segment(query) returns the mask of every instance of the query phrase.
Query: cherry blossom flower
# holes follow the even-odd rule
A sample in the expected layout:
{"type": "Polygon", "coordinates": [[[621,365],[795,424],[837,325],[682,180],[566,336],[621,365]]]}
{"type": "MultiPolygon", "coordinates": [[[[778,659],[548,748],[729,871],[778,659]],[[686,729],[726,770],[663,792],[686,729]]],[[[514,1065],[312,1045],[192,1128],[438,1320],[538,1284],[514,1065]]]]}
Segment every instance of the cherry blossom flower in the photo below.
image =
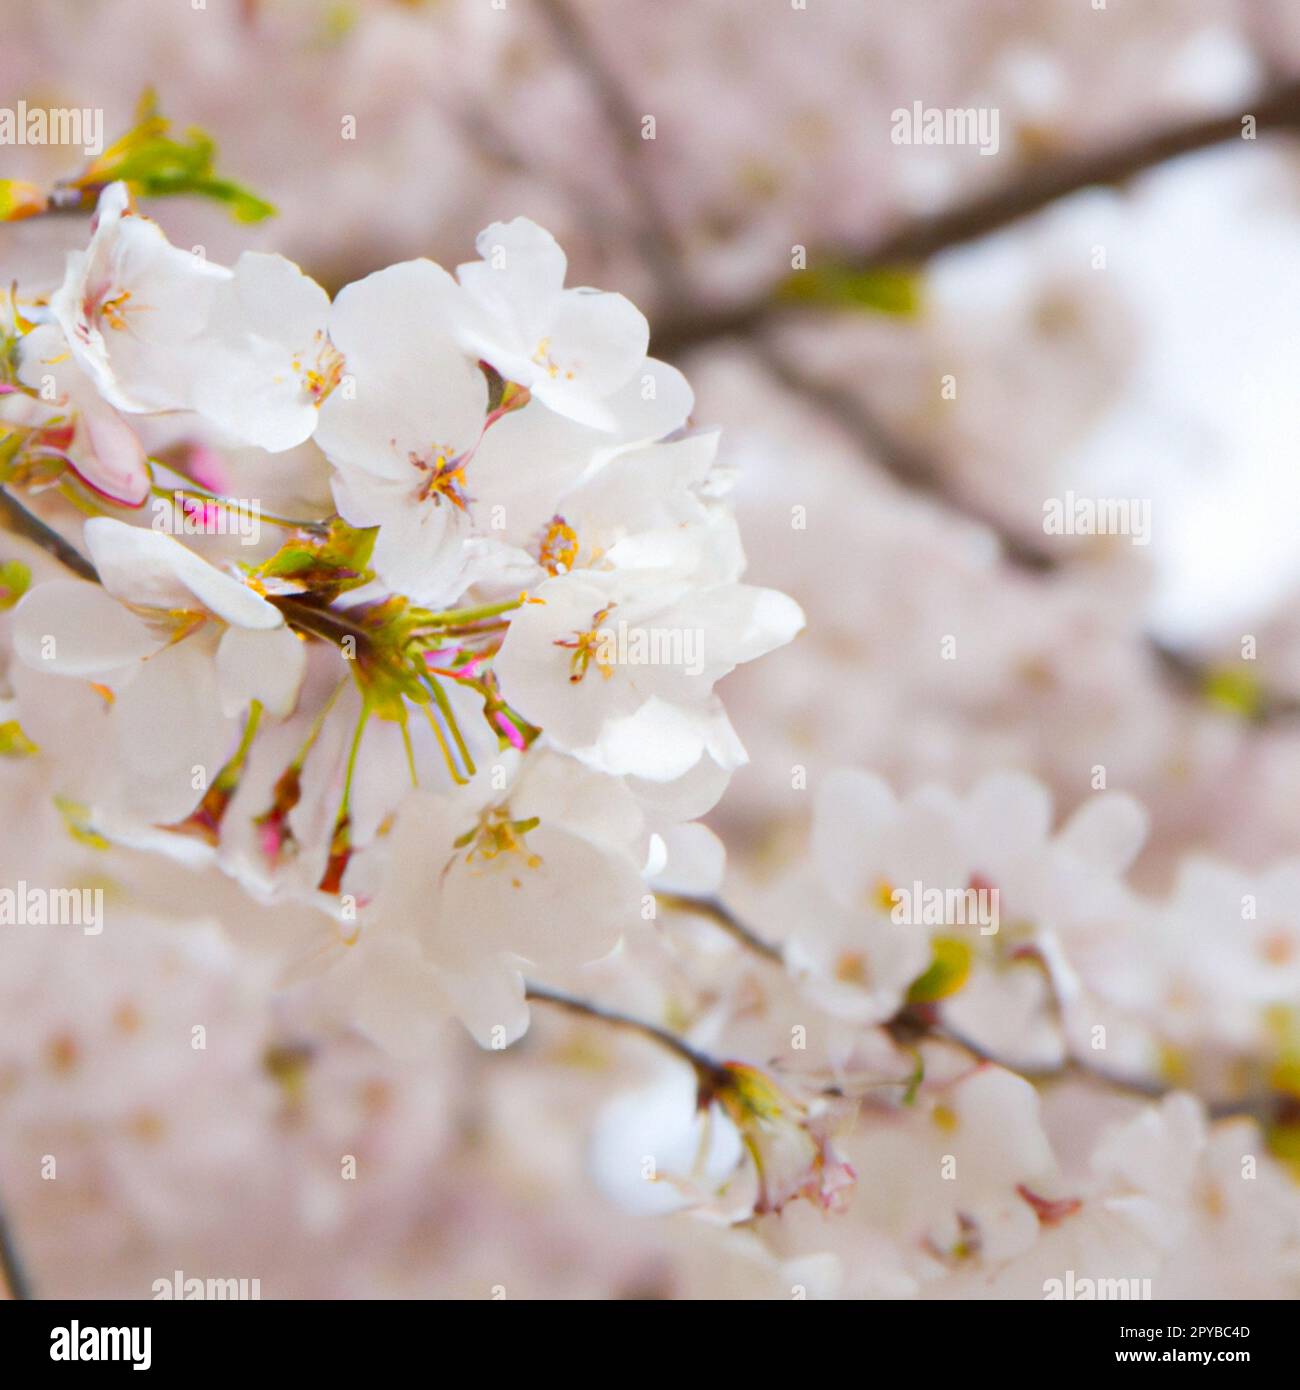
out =
{"type": "Polygon", "coordinates": [[[392,833],[349,877],[344,887],[362,892],[378,861],[388,865],[370,917],[352,934],[342,974],[357,1022],[402,1055],[422,1047],[431,1023],[450,1012],[460,1016],[482,1046],[501,1047],[519,1037],[529,1024],[521,973],[525,965],[553,969],[598,958],[611,950],[638,911],[643,893],[641,871],[648,847],[640,811],[628,790],[617,780],[587,770],[571,760],[545,753],[532,755],[505,794],[495,791],[490,770],[453,800],[414,791],[400,807],[392,833]]]}
{"type": "Polygon", "coordinates": [[[36,438],[24,455],[29,459],[46,453],[66,461],[80,480],[98,494],[120,505],[142,507],[150,494],[151,476],[144,449],[133,428],[101,394],[93,381],[70,354],[61,330],[51,323],[35,326],[21,341],[20,380],[39,395],[14,394],[2,403],[3,418],[35,432],[36,438]]]}
{"type": "Polygon", "coordinates": [[[479,234],[476,245],[482,260],[459,265],[457,275],[463,290],[457,335],[470,351],[488,362],[507,380],[517,383],[558,413],[600,429],[615,429],[619,421],[613,398],[645,362],[650,330],[644,316],[622,295],[581,288],[563,288],[568,260],[552,235],[522,216],[509,223],[494,223],[479,234]]]}
{"type": "Polygon", "coordinates": [[[207,563],[172,537],[102,517],[86,522],[85,536],[103,588],[68,579],[38,585],[25,596],[15,617],[14,644],[18,656],[34,669],[90,683],[102,694],[120,766],[134,770],[118,790],[137,815],[150,821],[178,821],[190,813],[204,788],[193,782],[196,765],[215,775],[232,752],[234,723],[255,702],[271,716],[282,717],[293,707],[304,667],[304,648],[275,607],[239,580],[207,563]]]}
{"type": "Polygon", "coordinates": [[[315,430],[321,405],[338,386],[344,372],[344,359],[328,338],[330,297],[294,264],[280,256],[245,251],[214,296],[209,321],[205,326],[202,370],[195,376],[193,408],[236,440],[276,453],[301,445],[315,430]]]}
{"type": "Polygon", "coordinates": [[[130,413],[187,408],[192,402],[198,340],[206,328],[217,289],[232,273],[198,255],[171,246],[158,224],[134,210],[125,183],[113,183],[100,196],[88,249],[69,253],[65,278],[50,302],[50,312],[63,330],[72,354],[110,404],[130,413]]]}
{"type": "Polygon", "coordinates": [[[692,770],[707,753],[722,767],[733,768],[745,760],[743,752],[711,687],[737,666],[788,642],[802,627],[802,615],[794,601],[774,591],[736,584],[699,588],[670,572],[662,577],[651,571],[574,572],[546,580],[532,595],[538,602],[519,611],[512,622],[494,667],[522,714],[543,727],[554,745],[607,772],[669,782],[692,770]]]}

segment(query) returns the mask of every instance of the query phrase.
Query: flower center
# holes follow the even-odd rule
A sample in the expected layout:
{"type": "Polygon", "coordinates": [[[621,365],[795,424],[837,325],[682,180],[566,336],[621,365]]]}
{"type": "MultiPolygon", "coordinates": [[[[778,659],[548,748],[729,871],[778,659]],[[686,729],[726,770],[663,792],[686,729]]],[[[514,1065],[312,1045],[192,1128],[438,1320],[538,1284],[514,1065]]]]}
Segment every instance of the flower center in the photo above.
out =
{"type": "Polygon", "coordinates": [[[306,354],[301,354],[295,357],[292,364],[294,371],[302,377],[303,388],[315,406],[319,407],[341,381],[345,362],[343,356],[329,341],[321,330],[317,330],[313,338],[316,354],[311,366],[304,369],[302,359],[306,354]]]}
{"type": "Polygon", "coordinates": [[[566,573],[572,568],[578,554],[579,546],[577,533],[562,516],[556,515],[552,519],[541,542],[538,555],[539,563],[553,576],[566,573]]]}
{"type": "MultiPolygon", "coordinates": [[[[539,824],[539,818],[511,819],[508,807],[499,806],[490,809],[481,816],[479,824],[453,842],[456,849],[466,849],[465,863],[480,872],[483,867],[501,861],[501,867],[513,863],[515,855],[522,860],[525,867],[531,870],[539,869],[543,862],[542,858],[530,850],[526,842],[526,835],[539,824]]],[[[521,887],[520,879],[512,880],[515,887],[521,887]]]]}
{"type": "Polygon", "coordinates": [[[592,615],[592,627],[585,631],[575,631],[572,639],[556,639],[554,645],[571,650],[573,654],[570,663],[570,683],[581,683],[593,659],[603,679],[608,679],[614,674],[615,656],[609,634],[603,626],[609,614],[616,605],[612,603],[592,615]]]}
{"type": "Polygon", "coordinates": [[[467,457],[456,457],[450,445],[436,445],[431,448],[431,459],[424,459],[413,452],[408,456],[412,465],[424,475],[416,497],[421,501],[432,498],[436,506],[441,504],[443,497],[459,510],[467,513],[472,499],[465,492],[467,457]]]}
{"type": "Polygon", "coordinates": [[[566,381],[574,380],[575,373],[570,369],[562,369],[550,354],[551,339],[547,337],[540,340],[531,360],[536,364],[544,368],[551,380],[560,379],[561,373],[566,381]]]}
{"type": "Polygon", "coordinates": [[[115,294],[110,294],[112,286],[107,284],[99,293],[88,298],[84,306],[85,316],[88,320],[98,318],[113,330],[120,331],[127,328],[126,306],[131,297],[130,290],[120,290],[115,294]]]}

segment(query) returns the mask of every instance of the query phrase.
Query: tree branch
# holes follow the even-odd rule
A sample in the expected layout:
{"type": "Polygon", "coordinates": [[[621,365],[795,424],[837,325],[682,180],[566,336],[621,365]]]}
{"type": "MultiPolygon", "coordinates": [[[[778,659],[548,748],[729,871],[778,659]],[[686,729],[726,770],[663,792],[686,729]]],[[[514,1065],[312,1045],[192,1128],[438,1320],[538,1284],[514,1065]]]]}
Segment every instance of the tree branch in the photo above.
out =
{"type": "Polygon", "coordinates": [[[702,1083],[715,1083],[726,1075],[725,1067],[706,1054],[694,1048],[684,1040],[661,1026],[593,1003],[583,999],[531,981],[526,981],[526,998],[531,1001],[547,1003],[573,1014],[637,1033],[654,1041],[691,1064],[702,1083]]]}
{"type": "Polygon", "coordinates": [[[4,513],[8,529],[35,543],[81,578],[98,583],[100,578],[93,565],[62,536],[23,505],[6,489],[0,486],[0,512],[4,513]]]}
{"type": "Polygon", "coordinates": [[[682,257],[675,235],[650,184],[640,129],[641,119],[568,0],[539,0],[539,5],[558,42],[586,80],[601,111],[604,126],[613,132],[621,168],[621,180],[638,218],[637,238],[640,255],[651,268],[662,292],[668,299],[691,299],[682,257]]]}
{"type": "MultiPolygon", "coordinates": [[[[994,1053],[943,1021],[934,1005],[906,1005],[883,1026],[896,1043],[909,1048],[924,1040],[942,1041],[958,1047],[978,1061],[996,1065],[1033,1083],[1059,1081],[1075,1077],[1150,1100],[1158,1100],[1180,1089],[1152,1078],[1128,1076],[1105,1071],[1068,1052],[1059,1065],[1046,1068],[1027,1067],[994,1053]]],[[[693,912],[714,921],[747,948],[771,962],[784,966],[783,952],[741,921],[718,897],[681,894],[657,894],[659,900],[680,911],[693,912]]],[[[1255,1094],[1235,1101],[1202,1100],[1212,1119],[1246,1115],[1264,1121],[1278,1102],[1272,1094],[1255,1094]]],[[[1061,1004],[1053,989],[1053,1000],[1059,1016],[1061,1004]]]]}
{"type": "Polygon", "coordinates": [[[779,384],[818,407],[824,418],[832,419],[860,450],[876,461],[892,479],[911,492],[924,494],[995,533],[1007,558],[1018,567],[1039,573],[1056,569],[1061,559],[1041,542],[1009,529],[999,516],[955,494],[937,461],[894,433],[857,394],[805,372],[762,333],[749,346],[779,384]]]}
{"type": "MultiPolygon", "coordinates": [[[[866,271],[919,264],[941,252],[993,233],[1087,187],[1120,185],[1142,173],[1181,156],[1242,138],[1244,117],[1253,115],[1257,132],[1300,130],[1300,79],[1278,84],[1241,109],[1177,125],[1108,149],[1066,157],[1028,169],[1000,187],[975,195],[939,213],[906,221],[872,244],[828,252],[827,258],[849,270],[866,271]]],[[[750,334],[771,318],[798,306],[776,301],[769,290],[741,304],[715,310],[691,312],[661,321],[654,335],[655,353],[671,359],[695,346],[722,337],[750,334]]]]}
{"type": "Polygon", "coordinates": [[[784,964],[784,958],[780,948],[768,942],[741,921],[721,899],[712,896],[704,897],[661,892],[655,894],[657,901],[670,909],[705,916],[750,950],[777,964],[784,964]]]}
{"type": "Polygon", "coordinates": [[[13,1299],[26,1301],[32,1299],[33,1291],[2,1210],[0,1210],[0,1271],[13,1299]]]}
{"type": "MultiPolygon", "coordinates": [[[[768,336],[760,333],[749,346],[779,384],[810,402],[842,429],[860,451],[872,459],[896,482],[909,491],[930,497],[942,506],[993,532],[1006,558],[1018,568],[1041,576],[1059,569],[1063,558],[1042,542],[1007,526],[1001,517],[959,494],[936,460],[893,432],[860,395],[810,375],[773,344],[768,336]]],[[[1182,694],[1203,701],[1216,673],[1215,664],[1174,648],[1147,634],[1144,644],[1162,672],[1182,694]]],[[[1256,692],[1242,715],[1257,726],[1300,717],[1300,697],[1265,690],[1256,692]]]]}

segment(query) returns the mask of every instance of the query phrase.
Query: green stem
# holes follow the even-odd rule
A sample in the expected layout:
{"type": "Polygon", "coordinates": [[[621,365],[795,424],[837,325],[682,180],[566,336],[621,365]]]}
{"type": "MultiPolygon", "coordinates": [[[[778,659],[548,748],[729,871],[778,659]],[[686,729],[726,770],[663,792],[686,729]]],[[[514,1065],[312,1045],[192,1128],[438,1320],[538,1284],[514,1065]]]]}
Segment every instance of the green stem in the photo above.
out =
{"type": "Polygon", "coordinates": [[[226,789],[236,784],[259,727],[263,710],[260,700],[254,699],[250,702],[248,715],[239,745],[232,756],[218,774],[215,785],[219,788],[226,789]]]}
{"type": "MultiPolygon", "coordinates": [[[[184,487],[168,487],[156,483],[150,488],[153,495],[173,501],[177,496],[186,501],[208,503],[230,510],[246,511],[243,503],[208,491],[193,483],[189,483],[184,487]]],[[[328,528],[323,523],[285,518],[263,511],[259,507],[256,514],[258,519],[285,529],[304,531],[318,536],[328,536],[328,528]]]]}
{"type": "Polygon", "coordinates": [[[363,702],[356,729],[352,742],[347,763],[343,793],[338,814],[336,818],[336,825],[341,824],[348,818],[350,806],[350,798],[355,770],[363,734],[371,713],[369,705],[363,702]]]}
{"type": "Polygon", "coordinates": [[[423,682],[431,692],[451,732],[467,774],[470,778],[476,774],[476,768],[444,690],[436,679],[425,674],[423,682]]]}
{"type": "Polygon", "coordinates": [[[522,595],[514,599],[473,607],[449,610],[433,616],[429,626],[441,629],[448,626],[458,626],[497,616],[518,609],[528,600],[522,595]]]}

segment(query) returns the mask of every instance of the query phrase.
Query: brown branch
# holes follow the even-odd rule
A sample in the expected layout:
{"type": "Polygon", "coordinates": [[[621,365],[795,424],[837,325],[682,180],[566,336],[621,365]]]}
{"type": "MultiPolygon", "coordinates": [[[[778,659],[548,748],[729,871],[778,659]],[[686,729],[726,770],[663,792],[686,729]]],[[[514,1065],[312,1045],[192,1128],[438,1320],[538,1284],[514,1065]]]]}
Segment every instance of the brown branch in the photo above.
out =
{"type": "MultiPolygon", "coordinates": [[[[1006,525],[1002,518],[966,497],[955,488],[936,459],[893,432],[860,395],[810,375],[766,337],[762,333],[749,346],[781,385],[818,407],[824,417],[835,422],[860,451],[872,459],[898,484],[993,532],[1007,560],[1020,569],[1042,576],[1059,568],[1063,558],[1044,543],[1006,525]]],[[[1159,669],[1183,695],[1204,700],[1217,668],[1215,663],[1173,648],[1149,634],[1142,640],[1159,669]]],[[[1258,726],[1300,717],[1300,697],[1281,692],[1258,691],[1243,716],[1258,726]]]]}
{"type": "MultiPolygon", "coordinates": [[[[1121,185],[1140,174],[1176,158],[1241,138],[1245,116],[1254,117],[1256,132],[1300,130],[1300,79],[1278,84],[1241,109],[1180,124],[1111,148],[1072,156],[1034,166],[996,189],[975,195],[941,212],[903,222],[871,245],[829,250],[826,258],[847,269],[863,271],[920,264],[939,253],[998,231],[1088,187],[1121,185]]],[[[769,289],[742,304],[709,311],[695,311],[662,321],[654,337],[655,352],[671,360],[692,347],[718,338],[753,333],[769,319],[796,306],[776,300],[769,289]]]]}
{"type": "Polygon", "coordinates": [[[762,334],[750,346],[775,379],[788,390],[799,395],[819,408],[825,418],[832,419],[859,449],[875,460],[891,478],[909,491],[926,495],[995,533],[1008,559],[1019,567],[1039,573],[1055,569],[1061,560],[1039,541],[1009,529],[998,516],[966,498],[954,494],[941,466],[934,458],[894,433],[857,394],[807,373],[762,334]]]}
{"type": "Polygon", "coordinates": [[[1,1209],[0,1211],[0,1273],[12,1299],[26,1301],[33,1297],[32,1288],[11,1233],[1,1209]]]}
{"type": "Polygon", "coordinates": [[[658,902],[671,909],[703,916],[711,920],[748,949],[778,964],[783,964],[784,958],[780,948],[764,939],[745,924],[718,898],[660,892],[655,895],[658,902]]]}
{"type": "Polygon", "coordinates": [[[80,552],[55,530],[30,511],[7,490],[0,486],[0,510],[4,515],[7,529],[32,541],[63,564],[79,577],[98,584],[99,576],[93,565],[80,552]]]}
{"type": "Polygon", "coordinates": [[[651,268],[662,293],[670,299],[691,298],[682,255],[675,235],[650,184],[643,139],[640,134],[641,118],[568,0],[537,0],[558,43],[585,78],[600,109],[605,128],[613,132],[624,187],[635,210],[638,224],[636,235],[640,255],[651,268]]]}
{"type": "MultiPolygon", "coordinates": [[[[925,1039],[945,1042],[958,1047],[977,1060],[1010,1071],[1031,1082],[1055,1083],[1069,1079],[1081,1080],[1150,1101],[1156,1101],[1189,1088],[1164,1083],[1155,1079],[1115,1073],[1086,1062],[1075,1053],[1067,1052],[1060,1064],[1047,1067],[1026,1066],[992,1051],[962,1032],[936,1019],[926,1005],[919,1008],[905,1008],[886,1027],[896,1042],[906,1046],[925,1039]]],[[[1215,1120],[1246,1116],[1265,1124],[1277,1107],[1279,1097],[1269,1093],[1257,1093],[1234,1100],[1201,1100],[1209,1116],[1215,1120]]]]}
{"type": "Polygon", "coordinates": [[[658,1025],[528,980],[525,987],[525,996],[529,1001],[546,1003],[576,1015],[639,1034],[664,1047],[691,1065],[703,1086],[725,1077],[726,1069],[722,1064],[693,1047],[677,1035],[658,1025]]]}
{"type": "MultiPolygon", "coordinates": [[[[1158,1100],[1183,1088],[1169,1085],[1155,1079],[1118,1074],[1101,1069],[1068,1052],[1059,1064],[1044,1068],[1026,1066],[998,1055],[943,1021],[934,1005],[906,1005],[883,1026],[893,1040],[903,1047],[914,1047],[919,1041],[932,1040],[956,1045],[978,1061],[996,1065],[1033,1082],[1056,1082],[1074,1077],[1149,1100],[1158,1100]]],[[[696,913],[714,921],[747,948],[774,963],[785,965],[782,951],[748,926],[718,897],[683,894],[657,894],[660,901],[677,910],[696,913]]],[[[1270,1094],[1256,1094],[1232,1101],[1202,1100],[1210,1116],[1215,1119],[1246,1115],[1263,1121],[1277,1105],[1277,1098],[1270,1094]]],[[[1059,1018],[1062,1010],[1059,997],[1053,989],[1053,1001],[1059,1018]]]]}

